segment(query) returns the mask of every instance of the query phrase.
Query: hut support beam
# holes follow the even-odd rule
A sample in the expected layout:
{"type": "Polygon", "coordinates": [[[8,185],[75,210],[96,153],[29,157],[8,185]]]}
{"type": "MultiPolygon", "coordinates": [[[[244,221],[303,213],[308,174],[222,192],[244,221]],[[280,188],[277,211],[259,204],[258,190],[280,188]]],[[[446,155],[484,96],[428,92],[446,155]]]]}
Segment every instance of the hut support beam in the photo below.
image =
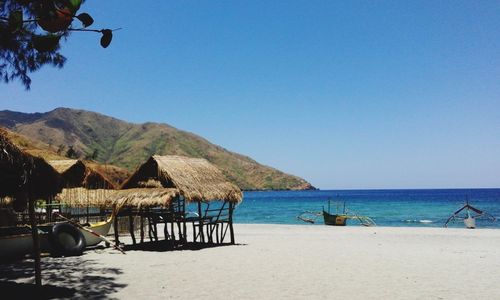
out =
{"type": "Polygon", "coordinates": [[[234,205],[231,201],[229,204],[229,224],[230,236],[230,240],[231,244],[235,244],[234,232],[233,225],[233,217],[234,205]]]}
{"type": "Polygon", "coordinates": [[[187,225],[185,220],[183,217],[183,231],[184,233],[183,238],[183,242],[186,243],[187,243],[188,238],[187,237],[187,225]]]}
{"type": "Polygon", "coordinates": [[[139,212],[140,216],[140,243],[143,243],[144,241],[144,219],[142,210],[141,208],[139,212]]]}
{"type": "Polygon", "coordinates": [[[168,212],[167,212],[162,216],[164,223],[164,236],[165,240],[169,240],[170,239],[170,235],[168,231],[168,212]]]}
{"type": "Polygon", "coordinates": [[[113,228],[115,240],[115,246],[119,246],[120,242],[119,240],[118,217],[118,213],[117,213],[113,221],[113,228]]]}
{"type": "Polygon", "coordinates": [[[200,242],[204,243],[205,242],[203,230],[203,216],[202,212],[201,201],[198,201],[198,205],[199,223],[199,228],[200,242]]]}
{"type": "Polygon", "coordinates": [[[37,222],[36,223],[34,204],[35,206],[34,200],[31,196],[28,201],[29,209],[29,215],[32,232],[33,246],[33,252],[35,272],[35,282],[37,286],[41,287],[42,284],[41,271],[40,248],[38,231],[37,222]]]}
{"type": "Polygon", "coordinates": [[[132,210],[130,208],[129,213],[129,230],[132,240],[132,241],[134,245],[136,244],[136,240],[134,232],[134,218],[132,214],[132,210]]]}
{"type": "Polygon", "coordinates": [[[42,269],[40,261],[40,241],[38,235],[38,227],[36,223],[35,214],[35,199],[34,201],[31,196],[28,202],[31,227],[31,234],[33,238],[33,257],[35,260],[35,284],[40,287],[42,284],[42,269]]]}

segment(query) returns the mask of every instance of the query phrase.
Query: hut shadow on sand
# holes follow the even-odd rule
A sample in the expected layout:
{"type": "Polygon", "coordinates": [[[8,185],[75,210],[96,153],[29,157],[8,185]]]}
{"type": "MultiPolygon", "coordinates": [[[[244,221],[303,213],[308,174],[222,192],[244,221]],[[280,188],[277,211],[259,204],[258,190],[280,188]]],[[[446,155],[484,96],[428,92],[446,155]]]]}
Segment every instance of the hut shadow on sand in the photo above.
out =
{"type": "Polygon", "coordinates": [[[188,242],[179,246],[170,240],[162,240],[158,241],[147,242],[134,244],[127,244],[122,248],[126,251],[142,251],[157,252],[180,251],[197,251],[211,248],[231,246],[245,246],[248,244],[243,244],[237,243],[233,244],[227,243],[222,244],[212,243],[192,242],[188,242]]]}
{"type": "Polygon", "coordinates": [[[51,284],[39,287],[27,282],[31,282],[33,277],[33,262],[29,260],[18,261],[6,263],[0,263],[0,289],[3,295],[15,295],[16,299],[52,299],[57,298],[98,299],[113,299],[112,294],[118,291],[126,286],[126,284],[116,282],[117,278],[123,272],[118,268],[110,268],[104,267],[95,261],[82,256],[78,257],[53,258],[49,257],[42,259],[42,266],[44,270],[43,277],[44,282],[50,282],[51,284]]]}

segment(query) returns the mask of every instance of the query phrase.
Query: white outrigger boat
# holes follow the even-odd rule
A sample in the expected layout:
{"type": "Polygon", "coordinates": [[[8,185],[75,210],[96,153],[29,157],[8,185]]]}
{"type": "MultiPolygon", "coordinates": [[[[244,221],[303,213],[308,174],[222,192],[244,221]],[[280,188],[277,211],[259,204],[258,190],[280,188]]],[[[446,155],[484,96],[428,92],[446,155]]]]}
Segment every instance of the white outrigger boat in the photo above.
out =
{"type": "Polygon", "coordinates": [[[444,227],[447,227],[449,223],[455,221],[455,219],[462,219],[466,228],[468,229],[472,229],[476,228],[476,219],[481,218],[485,218],[495,222],[496,218],[490,214],[476,208],[472,206],[467,202],[465,205],[453,213],[447,220],[444,225],[444,227]],[[465,211],[465,216],[461,216],[461,212],[465,211]]]}

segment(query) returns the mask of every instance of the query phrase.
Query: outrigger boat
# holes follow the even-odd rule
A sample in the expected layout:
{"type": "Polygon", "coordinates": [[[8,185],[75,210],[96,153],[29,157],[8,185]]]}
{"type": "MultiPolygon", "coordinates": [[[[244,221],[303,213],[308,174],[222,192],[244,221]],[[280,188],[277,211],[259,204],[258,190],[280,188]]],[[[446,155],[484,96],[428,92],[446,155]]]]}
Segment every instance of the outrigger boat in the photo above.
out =
{"type": "Polygon", "coordinates": [[[444,225],[446,228],[450,222],[454,222],[457,219],[463,219],[464,224],[466,228],[471,229],[476,228],[476,219],[481,218],[485,218],[495,222],[496,218],[490,214],[476,208],[470,205],[467,200],[467,202],[465,205],[452,214],[447,220],[444,225]],[[465,210],[465,214],[460,214],[465,210]]]}
{"type": "MultiPolygon", "coordinates": [[[[31,228],[28,226],[15,226],[11,227],[0,227],[0,258],[4,257],[21,256],[32,252],[33,245],[31,232],[31,228]]],[[[110,230],[114,216],[113,214],[105,221],[90,224],[86,226],[75,226],[78,231],[83,235],[84,241],[84,248],[98,245],[100,242],[105,241],[102,237],[107,235],[110,230]]],[[[46,252],[50,252],[52,248],[50,238],[51,233],[54,226],[62,223],[57,223],[53,224],[38,225],[39,230],[40,248],[46,252]]],[[[74,241],[70,241],[66,240],[62,242],[75,243],[74,241]]]]}
{"type": "Polygon", "coordinates": [[[330,209],[331,205],[331,201],[328,201],[328,211],[325,211],[323,206],[322,212],[306,211],[301,214],[297,218],[302,221],[314,224],[316,221],[316,219],[322,216],[324,221],[324,225],[337,226],[346,226],[348,220],[352,219],[359,221],[360,224],[364,226],[376,226],[376,224],[370,217],[366,216],[362,216],[355,213],[351,211],[347,212],[344,201],[343,208],[343,212],[339,214],[339,206],[337,205],[337,214],[332,214],[330,209]]]}

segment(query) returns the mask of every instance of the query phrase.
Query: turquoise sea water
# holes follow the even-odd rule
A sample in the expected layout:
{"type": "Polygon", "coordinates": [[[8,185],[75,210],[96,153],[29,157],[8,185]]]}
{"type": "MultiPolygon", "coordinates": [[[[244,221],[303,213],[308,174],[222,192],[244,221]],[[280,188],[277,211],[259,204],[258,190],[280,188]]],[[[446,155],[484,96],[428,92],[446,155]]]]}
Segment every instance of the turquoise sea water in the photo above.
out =
{"type": "MultiPolygon", "coordinates": [[[[329,198],[333,202],[346,202],[347,209],[361,215],[369,216],[380,226],[397,226],[442,227],[448,217],[455,211],[465,204],[467,197],[470,204],[495,216],[497,221],[491,222],[480,219],[476,221],[477,228],[500,228],[500,189],[441,189],[437,190],[337,190],[303,191],[280,191],[244,192],[244,200],[236,209],[234,219],[236,223],[300,224],[309,224],[297,219],[298,215],[306,210],[313,211],[321,211],[323,206],[327,207],[329,198]]],[[[463,227],[463,222],[457,222],[449,227],[463,227]]],[[[332,204],[331,211],[336,212],[337,205],[332,204]]],[[[356,221],[350,220],[348,225],[358,225],[356,221]]],[[[316,224],[323,225],[322,219],[318,218],[316,224]]]]}

